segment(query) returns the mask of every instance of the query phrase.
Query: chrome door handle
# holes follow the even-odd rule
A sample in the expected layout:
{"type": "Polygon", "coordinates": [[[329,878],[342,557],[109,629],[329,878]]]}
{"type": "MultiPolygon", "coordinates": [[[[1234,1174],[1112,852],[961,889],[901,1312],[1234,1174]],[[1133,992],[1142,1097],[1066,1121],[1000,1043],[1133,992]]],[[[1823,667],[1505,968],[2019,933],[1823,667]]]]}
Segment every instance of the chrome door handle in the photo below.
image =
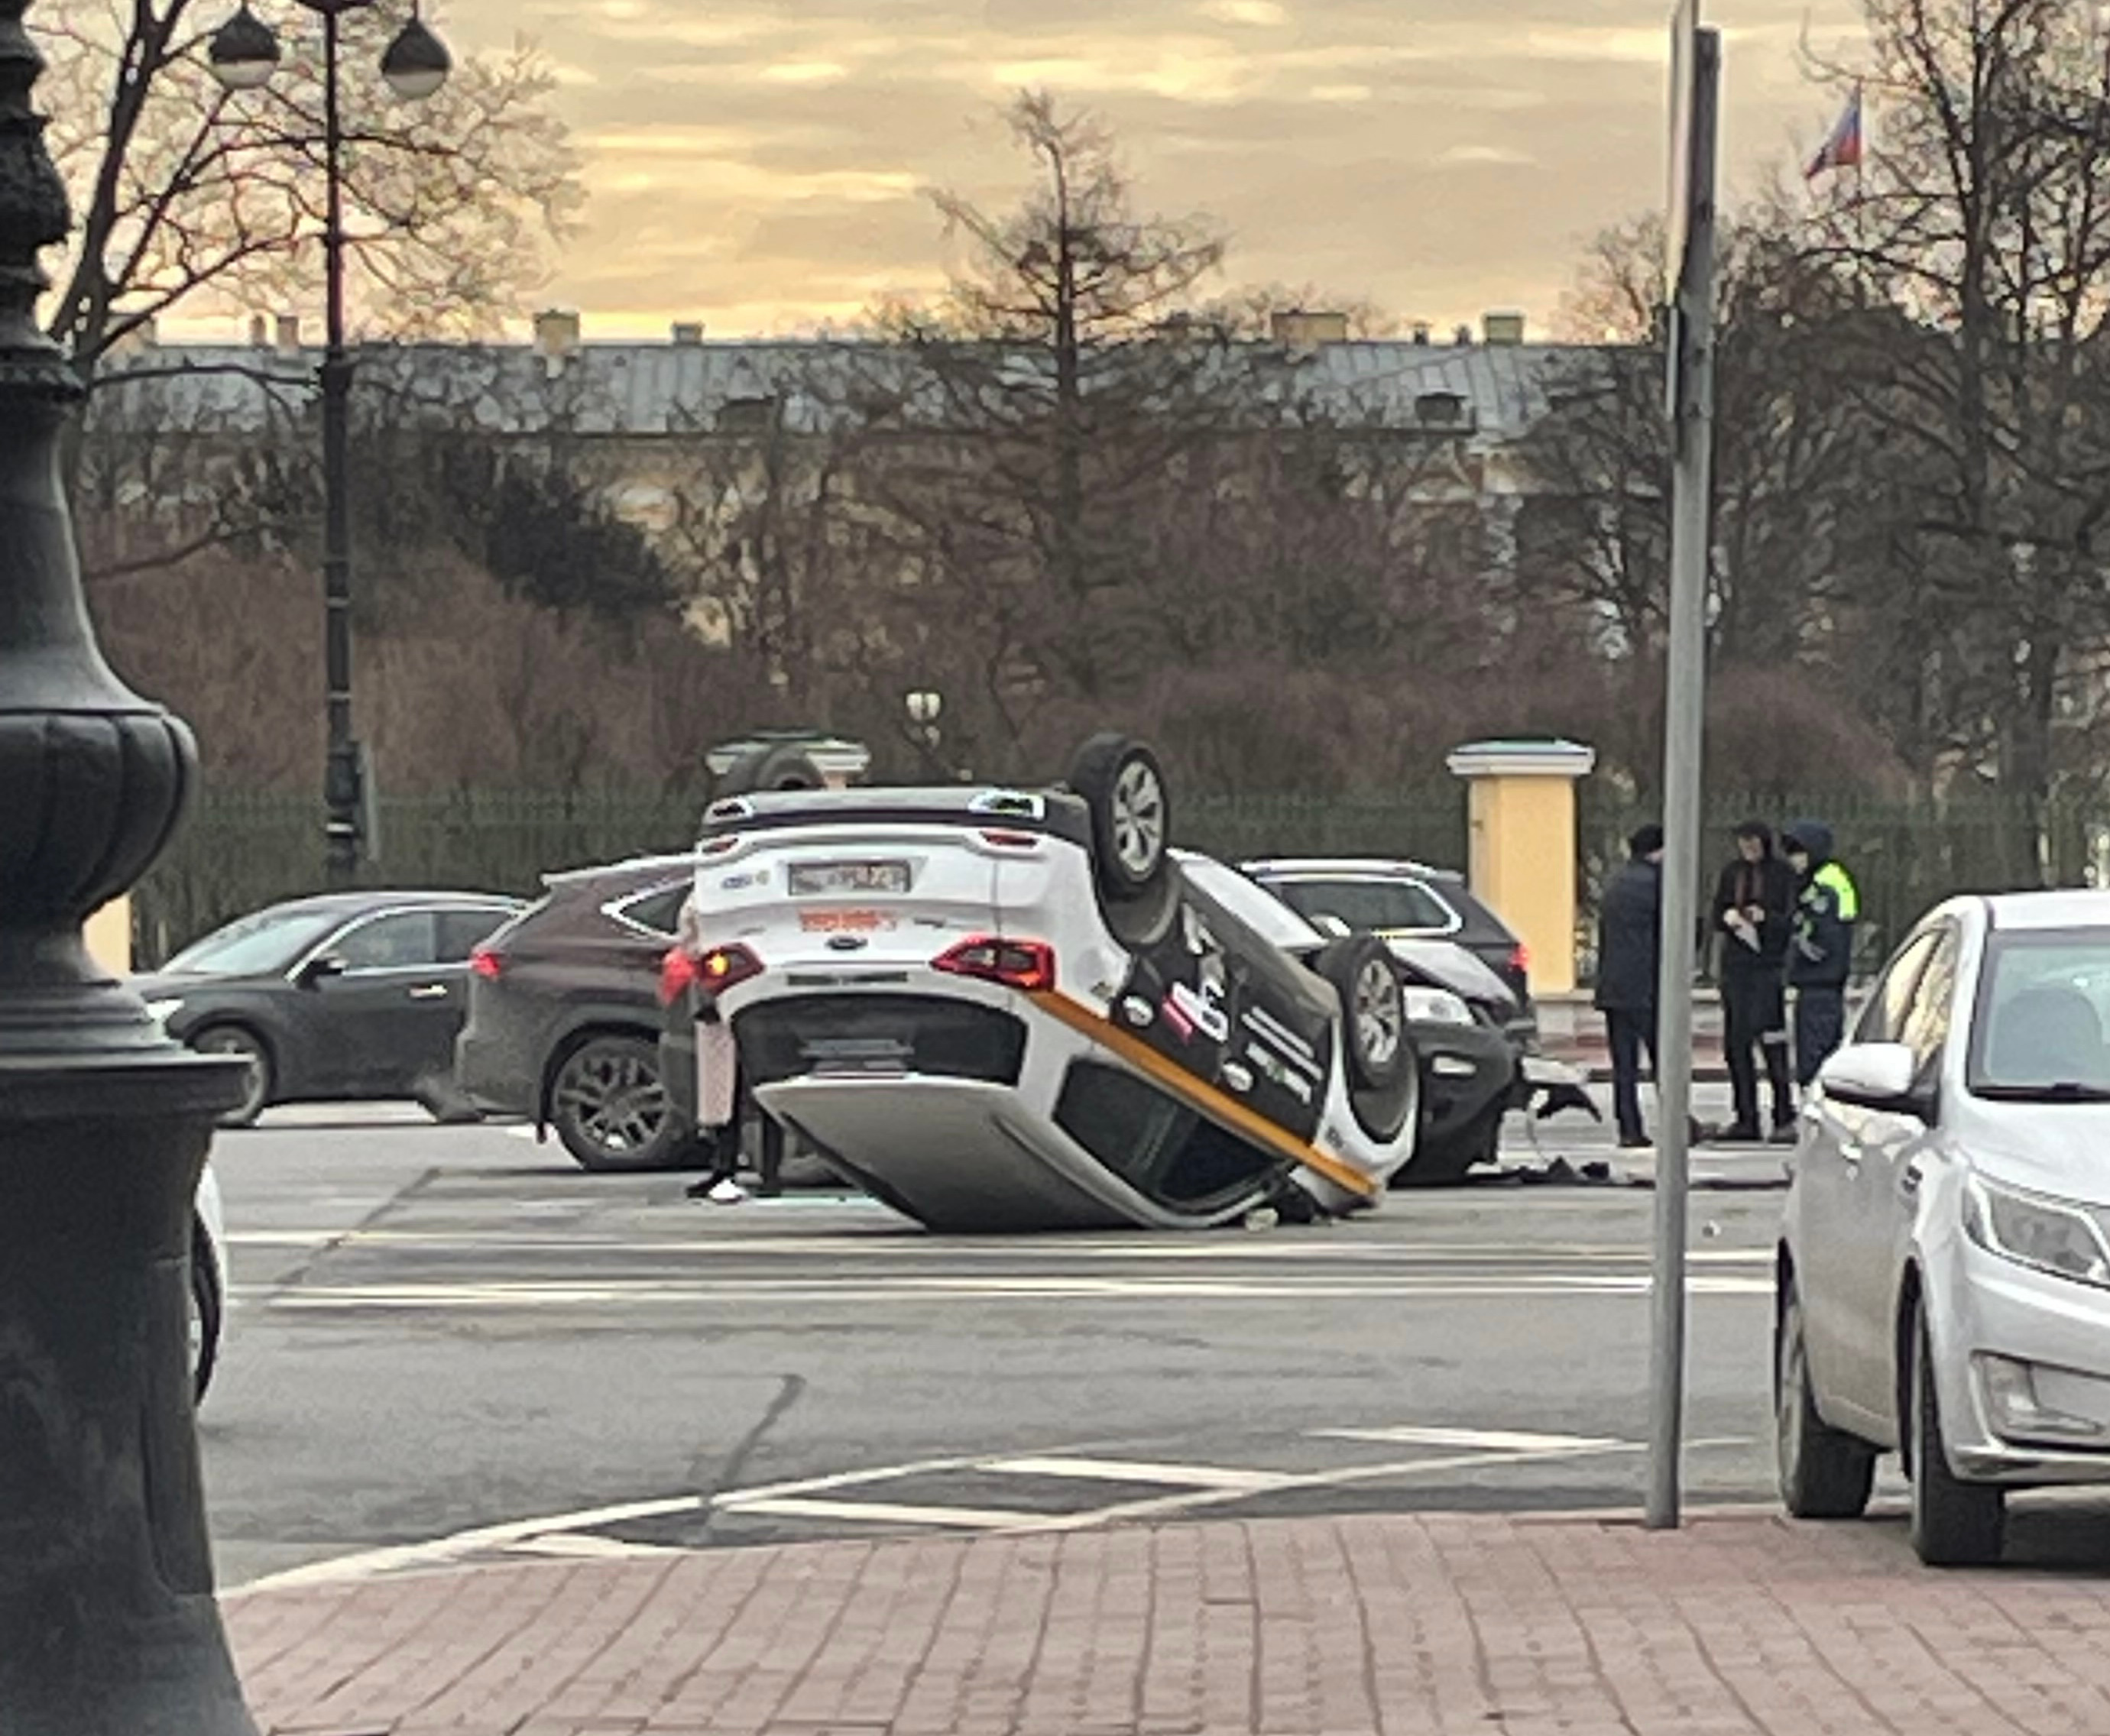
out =
{"type": "Polygon", "coordinates": [[[445,984],[431,984],[412,988],[409,992],[410,999],[429,1000],[446,997],[449,991],[445,984]]]}

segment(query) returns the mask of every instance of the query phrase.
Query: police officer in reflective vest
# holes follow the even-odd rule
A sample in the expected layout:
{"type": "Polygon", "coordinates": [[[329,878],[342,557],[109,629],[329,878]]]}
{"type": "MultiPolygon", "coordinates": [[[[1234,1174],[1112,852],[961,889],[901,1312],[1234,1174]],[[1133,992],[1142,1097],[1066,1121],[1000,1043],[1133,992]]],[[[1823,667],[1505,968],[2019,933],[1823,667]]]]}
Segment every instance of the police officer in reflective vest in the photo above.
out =
{"type": "Polygon", "coordinates": [[[1818,821],[1800,821],[1782,834],[1782,851],[1800,880],[1787,960],[1787,983],[1795,991],[1795,1039],[1797,1081],[1805,1088],[1813,1083],[1824,1060],[1840,1046],[1844,1033],[1845,989],[1851,966],[1854,933],[1859,914],[1859,894],[1851,877],[1832,857],[1833,838],[1830,827],[1818,821]]]}

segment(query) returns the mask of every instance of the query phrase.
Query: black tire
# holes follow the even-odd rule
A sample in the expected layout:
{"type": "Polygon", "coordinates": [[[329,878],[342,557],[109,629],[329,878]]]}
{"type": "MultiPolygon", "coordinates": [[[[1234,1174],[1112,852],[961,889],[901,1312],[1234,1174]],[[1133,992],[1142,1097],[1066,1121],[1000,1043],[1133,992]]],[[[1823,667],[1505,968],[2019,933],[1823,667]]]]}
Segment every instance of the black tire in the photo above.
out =
{"type": "Polygon", "coordinates": [[[201,1404],[209,1389],[216,1365],[222,1324],[222,1310],[219,1278],[209,1239],[201,1225],[194,1221],[188,1274],[188,1343],[194,1406],[201,1404]]]}
{"type": "Polygon", "coordinates": [[[414,1089],[414,1099],[435,1123],[443,1126],[469,1125],[483,1120],[482,1113],[451,1079],[443,1075],[432,1075],[418,1081],[414,1089]]]}
{"type": "Polygon", "coordinates": [[[814,762],[799,748],[787,744],[752,750],[730,766],[713,791],[714,798],[767,792],[811,790],[826,788],[826,779],[814,762]]]}
{"type": "Polygon", "coordinates": [[[1876,1453],[1866,1443],[1826,1425],[1817,1410],[1809,1372],[1803,1312],[1791,1282],[1780,1299],[1776,1328],[1775,1390],[1776,1462],[1778,1489],[1784,1508],[1792,1517],[1807,1520],[1858,1519],[1866,1510],[1872,1489],[1876,1453]]]}
{"type": "Polygon", "coordinates": [[[1331,944],[1319,956],[1318,970],[1333,987],[1340,1001],[1343,1049],[1352,1088],[1374,1092],[1388,1092],[1415,1064],[1407,1034],[1403,985],[1392,952],[1380,939],[1365,934],[1347,937],[1331,944]]]}
{"type": "Polygon", "coordinates": [[[565,1053],[553,1069],[549,1091],[549,1119],[568,1152],[584,1169],[596,1173],[629,1173],[671,1169],[682,1160],[686,1128],[668,1099],[659,1073],[657,1042],[640,1037],[611,1033],[591,1037],[565,1053]]]}
{"type": "Polygon", "coordinates": [[[1911,1501],[1909,1535],[1918,1559],[1929,1566],[1985,1566],[1998,1562],[2003,1552],[2005,1526],[2004,1490],[1996,1485],[1973,1483],[1958,1478],[1951,1469],[1942,1442],[1939,1399],[1933,1377],[1931,1345],[1922,1316],[1914,1321],[1910,1391],[1911,1501]]]}
{"type": "Polygon", "coordinates": [[[1142,897],[1161,880],[1168,858],[1173,814],[1163,770],[1154,753],[1147,746],[1116,732],[1103,732],[1089,739],[1074,756],[1068,782],[1071,789],[1085,801],[1090,812],[1095,866],[1103,891],[1112,900],[1142,897]]]}
{"type": "Polygon", "coordinates": [[[1497,1101],[1447,1139],[1430,1144],[1418,1141],[1411,1157],[1392,1178],[1388,1186],[1393,1191],[1457,1185],[1476,1165],[1495,1163],[1498,1156],[1500,1130],[1506,1108],[1497,1101]]]}
{"type": "Polygon", "coordinates": [[[251,1064],[247,1092],[242,1102],[220,1117],[217,1125],[224,1130],[252,1127],[272,1099],[275,1084],[274,1065],[269,1045],[256,1032],[243,1025],[226,1024],[213,1026],[192,1035],[188,1045],[197,1052],[242,1056],[251,1064]]]}

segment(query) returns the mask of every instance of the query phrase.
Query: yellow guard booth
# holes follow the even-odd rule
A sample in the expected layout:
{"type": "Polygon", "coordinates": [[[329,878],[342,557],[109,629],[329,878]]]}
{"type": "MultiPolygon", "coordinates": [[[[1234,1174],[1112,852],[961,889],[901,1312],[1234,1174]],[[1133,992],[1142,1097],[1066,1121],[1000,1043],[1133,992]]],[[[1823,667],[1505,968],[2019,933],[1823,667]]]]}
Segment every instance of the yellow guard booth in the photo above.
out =
{"type": "Polygon", "coordinates": [[[1575,783],[1594,768],[1594,749],[1573,742],[1555,739],[1487,741],[1462,745],[1447,757],[1449,770],[1468,782],[1469,839],[1469,880],[1474,892],[1515,929],[1528,950],[1533,997],[1569,993],[1574,989],[1578,897],[1578,846],[1575,783]]]}
{"type": "Polygon", "coordinates": [[[99,967],[119,977],[129,975],[132,970],[131,908],[129,897],[121,897],[91,914],[85,925],[84,938],[90,956],[99,967]]]}

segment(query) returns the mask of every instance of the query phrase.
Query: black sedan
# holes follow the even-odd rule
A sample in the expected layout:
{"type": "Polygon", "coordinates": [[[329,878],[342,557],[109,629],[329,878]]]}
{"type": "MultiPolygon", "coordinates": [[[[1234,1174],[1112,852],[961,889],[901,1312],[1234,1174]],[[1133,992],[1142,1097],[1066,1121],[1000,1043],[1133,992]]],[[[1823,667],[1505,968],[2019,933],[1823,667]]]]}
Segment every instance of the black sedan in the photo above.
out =
{"type": "Polygon", "coordinates": [[[472,893],[373,891],[313,897],[274,906],[217,929],[133,985],[171,1036],[201,1051],[240,1055],[251,1062],[249,1094],[222,1124],[245,1126],[275,1103],[414,1098],[443,1119],[459,1113],[460,1101],[451,1084],[454,1043],[464,1017],[470,954],[476,946],[522,908],[516,900],[472,893]]]}

